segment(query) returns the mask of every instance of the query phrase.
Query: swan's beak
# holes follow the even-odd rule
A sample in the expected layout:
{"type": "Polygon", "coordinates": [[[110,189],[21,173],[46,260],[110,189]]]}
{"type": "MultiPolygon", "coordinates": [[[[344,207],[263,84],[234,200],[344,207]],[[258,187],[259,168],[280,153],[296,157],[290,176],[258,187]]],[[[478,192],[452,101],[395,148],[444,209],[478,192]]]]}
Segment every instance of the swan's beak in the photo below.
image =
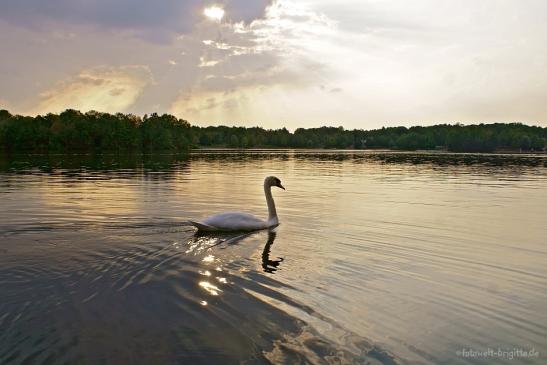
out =
{"type": "Polygon", "coordinates": [[[284,190],[286,190],[285,187],[283,187],[281,183],[278,185],[277,184],[278,187],[284,190]]]}

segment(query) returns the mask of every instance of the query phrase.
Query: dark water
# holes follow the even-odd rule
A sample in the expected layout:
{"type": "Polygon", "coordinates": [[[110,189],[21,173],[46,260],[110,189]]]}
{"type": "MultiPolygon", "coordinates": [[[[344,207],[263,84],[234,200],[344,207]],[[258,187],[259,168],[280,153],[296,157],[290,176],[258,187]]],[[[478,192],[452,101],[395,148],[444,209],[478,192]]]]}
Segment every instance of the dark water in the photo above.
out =
{"type": "Polygon", "coordinates": [[[165,364],[357,363],[384,364],[541,364],[547,362],[547,157],[527,155],[472,155],[299,151],[256,151],[247,153],[216,151],[180,156],[131,157],[51,156],[0,156],[0,363],[165,364]],[[225,210],[242,210],[266,216],[261,180],[269,174],[280,177],[288,191],[274,190],[281,225],[275,230],[246,235],[198,236],[183,222],[225,210]],[[493,349],[485,355],[468,352],[493,349]]]}

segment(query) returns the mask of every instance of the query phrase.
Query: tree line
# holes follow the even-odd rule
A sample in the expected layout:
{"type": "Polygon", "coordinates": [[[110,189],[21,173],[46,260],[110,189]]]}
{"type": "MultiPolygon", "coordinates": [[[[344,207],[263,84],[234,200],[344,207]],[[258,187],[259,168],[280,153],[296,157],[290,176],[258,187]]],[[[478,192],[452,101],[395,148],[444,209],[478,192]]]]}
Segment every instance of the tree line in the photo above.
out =
{"type": "Polygon", "coordinates": [[[516,123],[500,123],[471,125],[445,124],[423,127],[391,127],[372,130],[347,130],[342,127],[298,128],[293,133],[284,128],[272,130],[259,127],[237,127],[217,126],[205,127],[193,126],[184,120],[168,114],[159,115],[155,113],[141,117],[131,114],[116,113],[112,114],[93,111],[84,113],[69,109],[59,114],[50,114],[33,117],[29,116],[13,115],[6,110],[0,110],[0,149],[11,151],[63,152],[156,151],[183,151],[198,147],[265,148],[307,148],[427,150],[437,149],[459,152],[490,152],[504,150],[540,151],[545,149],[547,137],[547,128],[516,123]]]}

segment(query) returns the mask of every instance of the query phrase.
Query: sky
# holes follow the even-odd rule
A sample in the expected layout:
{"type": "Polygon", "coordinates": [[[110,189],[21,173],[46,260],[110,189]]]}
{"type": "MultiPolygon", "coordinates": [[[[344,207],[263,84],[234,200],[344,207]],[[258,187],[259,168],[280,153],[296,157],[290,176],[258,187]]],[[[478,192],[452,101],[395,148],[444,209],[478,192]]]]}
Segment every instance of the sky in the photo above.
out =
{"type": "Polygon", "coordinates": [[[0,107],[13,113],[33,115],[72,109],[132,113],[170,113],[197,125],[230,125],[296,129],[326,125],[368,129],[396,125],[428,125],[440,123],[518,122],[547,126],[547,2],[543,0],[227,0],[213,1],[191,0],[0,0],[0,107]]]}

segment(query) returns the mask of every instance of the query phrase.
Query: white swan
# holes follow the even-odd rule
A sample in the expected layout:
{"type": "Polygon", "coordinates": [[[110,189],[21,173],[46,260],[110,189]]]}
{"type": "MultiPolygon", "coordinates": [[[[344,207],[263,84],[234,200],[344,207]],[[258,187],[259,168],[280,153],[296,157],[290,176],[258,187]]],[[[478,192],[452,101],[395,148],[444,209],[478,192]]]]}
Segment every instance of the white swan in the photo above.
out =
{"type": "Polygon", "coordinates": [[[278,178],[274,176],[265,177],[264,184],[264,193],[265,193],[269,216],[267,222],[248,213],[236,212],[227,212],[214,215],[206,218],[200,222],[188,221],[200,231],[211,232],[244,231],[253,231],[273,227],[279,224],[275,205],[271,191],[271,187],[275,186],[285,190],[278,178]]]}

